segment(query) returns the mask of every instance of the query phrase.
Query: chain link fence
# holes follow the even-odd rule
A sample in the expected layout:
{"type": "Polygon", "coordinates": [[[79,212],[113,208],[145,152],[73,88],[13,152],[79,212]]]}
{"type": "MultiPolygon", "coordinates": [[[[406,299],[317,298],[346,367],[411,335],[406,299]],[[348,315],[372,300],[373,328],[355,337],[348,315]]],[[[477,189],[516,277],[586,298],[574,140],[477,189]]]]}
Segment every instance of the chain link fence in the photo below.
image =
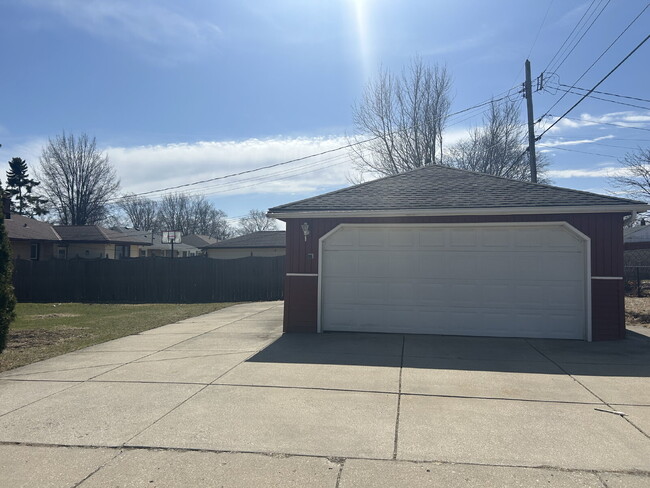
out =
{"type": "Polygon", "coordinates": [[[635,296],[640,297],[649,296],[650,292],[650,249],[639,249],[637,250],[626,250],[624,253],[624,275],[625,293],[630,296],[635,296]]]}

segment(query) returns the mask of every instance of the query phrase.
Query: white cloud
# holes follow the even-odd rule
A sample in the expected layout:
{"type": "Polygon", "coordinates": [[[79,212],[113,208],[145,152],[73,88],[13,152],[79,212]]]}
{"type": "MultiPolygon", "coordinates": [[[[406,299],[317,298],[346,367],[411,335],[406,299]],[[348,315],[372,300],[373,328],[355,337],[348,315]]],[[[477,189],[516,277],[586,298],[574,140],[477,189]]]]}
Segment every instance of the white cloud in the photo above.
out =
{"type": "Polygon", "coordinates": [[[65,19],[68,23],[90,35],[122,44],[131,51],[135,51],[154,62],[171,64],[192,59],[205,51],[221,38],[222,32],[218,26],[204,19],[193,19],[186,14],[177,12],[159,2],[150,0],[139,1],[117,0],[29,0],[32,6],[53,11],[65,19]]]}
{"type": "MultiPolygon", "coordinates": [[[[561,119],[548,133],[557,134],[568,129],[579,129],[587,127],[592,127],[604,124],[615,124],[624,127],[629,127],[646,128],[650,127],[650,114],[647,112],[624,111],[622,112],[614,112],[596,116],[586,113],[561,119]]],[[[540,129],[542,130],[549,126],[560,117],[552,116],[545,119],[540,129]]]]}
{"type": "Polygon", "coordinates": [[[561,138],[556,140],[538,144],[537,147],[548,148],[556,147],[561,146],[570,146],[593,143],[600,141],[614,138],[616,136],[610,135],[587,139],[574,140],[566,141],[561,138]]]}
{"type": "MultiPolygon", "coordinates": [[[[110,147],[106,150],[121,179],[123,193],[141,193],[225,176],[279,163],[330,150],[347,144],[347,139],[343,137],[317,138],[292,138],[252,139],[241,141],[203,141],[195,143],[128,147],[110,147]]],[[[195,192],[209,195],[267,193],[286,194],[316,191],[323,188],[346,184],[346,174],[351,168],[349,153],[345,149],[336,152],[230,178],[221,179],[178,189],[173,191],[195,192]]]]}
{"type": "Polygon", "coordinates": [[[601,167],[597,169],[589,168],[581,169],[548,170],[546,174],[550,179],[555,179],[583,178],[588,177],[597,178],[622,176],[627,174],[625,168],[608,166],[609,167],[601,167]]]}

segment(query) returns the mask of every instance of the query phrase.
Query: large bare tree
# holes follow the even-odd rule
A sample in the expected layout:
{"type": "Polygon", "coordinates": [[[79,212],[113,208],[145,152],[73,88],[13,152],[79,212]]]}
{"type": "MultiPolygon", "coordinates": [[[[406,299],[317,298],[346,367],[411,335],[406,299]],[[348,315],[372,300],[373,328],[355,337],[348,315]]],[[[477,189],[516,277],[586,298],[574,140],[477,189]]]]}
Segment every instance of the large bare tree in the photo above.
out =
{"type": "Polygon", "coordinates": [[[95,137],[91,139],[86,133],[76,137],[72,134],[68,135],[64,134],[49,140],[40,157],[40,170],[38,174],[43,190],[49,199],[59,222],[64,225],[93,225],[101,222],[107,217],[107,204],[116,193],[120,184],[115,170],[109,162],[108,156],[97,149],[95,137]]]}
{"type": "Polygon", "coordinates": [[[415,58],[398,76],[385,68],[381,70],[378,77],[367,85],[360,102],[353,106],[353,119],[358,136],[352,142],[369,138],[375,138],[370,142],[352,146],[352,155],[358,172],[385,175],[391,175],[432,164],[441,164],[443,135],[451,104],[451,78],[446,68],[438,65],[431,66],[425,65],[421,59],[415,58]]]}
{"type": "Polygon", "coordinates": [[[624,191],[632,197],[641,199],[645,201],[650,201],[650,148],[645,148],[639,147],[637,151],[627,153],[620,162],[623,167],[622,174],[610,178],[612,184],[624,191]]]}
{"type": "Polygon", "coordinates": [[[203,196],[193,196],[181,193],[170,193],[163,197],[158,206],[158,223],[162,230],[172,230],[181,231],[184,235],[191,234],[202,234],[221,240],[232,237],[232,230],[226,218],[226,213],[217,208],[203,196]]]}
{"type": "Polygon", "coordinates": [[[278,229],[276,220],[268,217],[264,211],[256,209],[251,209],[247,215],[239,219],[239,233],[243,235],[259,231],[273,231],[278,229]]]}
{"type": "MultiPolygon", "coordinates": [[[[467,138],[458,142],[448,149],[447,164],[462,169],[479,172],[501,177],[526,181],[530,181],[531,175],[528,155],[524,151],[526,147],[526,127],[521,123],[518,103],[506,99],[503,103],[492,102],[484,115],[483,124],[470,130],[467,138]]],[[[544,182],[543,173],[548,163],[543,154],[539,152],[537,159],[538,182],[544,182]]]]}
{"type": "Polygon", "coordinates": [[[116,204],[118,208],[124,212],[129,220],[131,225],[135,229],[145,231],[160,231],[158,223],[158,203],[151,199],[131,194],[126,194],[116,204]]]}

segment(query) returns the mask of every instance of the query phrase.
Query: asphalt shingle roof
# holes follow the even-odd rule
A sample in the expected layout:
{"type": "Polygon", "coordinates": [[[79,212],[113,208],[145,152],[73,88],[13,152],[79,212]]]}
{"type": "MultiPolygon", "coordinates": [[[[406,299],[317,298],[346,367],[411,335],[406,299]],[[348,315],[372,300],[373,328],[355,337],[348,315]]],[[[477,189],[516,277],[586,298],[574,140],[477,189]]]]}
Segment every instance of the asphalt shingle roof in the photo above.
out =
{"type": "Polygon", "coordinates": [[[368,211],[391,210],[468,209],[473,208],[542,207],[636,205],[646,205],[642,202],[576,190],[503,178],[436,165],[432,165],[397,175],[387,177],[295,202],[275,207],[269,210],[271,214],[276,213],[314,211],[368,211]]]}
{"type": "Polygon", "coordinates": [[[91,243],[113,243],[128,244],[151,245],[151,240],[139,235],[126,235],[122,233],[94,225],[86,226],[54,226],[54,228],[64,241],[71,241],[91,243]]]}
{"type": "Polygon", "coordinates": [[[286,246],[286,231],[259,231],[253,233],[218,242],[205,247],[202,249],[244,248],[261,248],[282,247],[286,246]]]}
{"type": "Polygon", "coordinates": [[[50,223],[40,221],[17,214],[12,213],[11,218],[5,220],[5,225],[9,239],[23,240],[46,241],[60,241],[61,239],[50,223]]]}

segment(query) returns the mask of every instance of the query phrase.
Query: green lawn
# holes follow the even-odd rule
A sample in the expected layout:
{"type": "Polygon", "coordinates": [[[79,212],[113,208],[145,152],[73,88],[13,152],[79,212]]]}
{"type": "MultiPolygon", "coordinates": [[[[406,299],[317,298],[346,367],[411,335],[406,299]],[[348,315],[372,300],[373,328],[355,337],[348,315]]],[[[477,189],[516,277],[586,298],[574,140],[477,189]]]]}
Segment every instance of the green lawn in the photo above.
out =
{"type": "Polygon", "coordinates": [[[0,371],[4,371],[69,352],[92,345],[151,329],[191,317],[215,311],[234,304],[230,303],[189,304],[137,304],[19,303],[16,308],[16,319],[10,327],[8,346],[0,356],[0,371]]]}

